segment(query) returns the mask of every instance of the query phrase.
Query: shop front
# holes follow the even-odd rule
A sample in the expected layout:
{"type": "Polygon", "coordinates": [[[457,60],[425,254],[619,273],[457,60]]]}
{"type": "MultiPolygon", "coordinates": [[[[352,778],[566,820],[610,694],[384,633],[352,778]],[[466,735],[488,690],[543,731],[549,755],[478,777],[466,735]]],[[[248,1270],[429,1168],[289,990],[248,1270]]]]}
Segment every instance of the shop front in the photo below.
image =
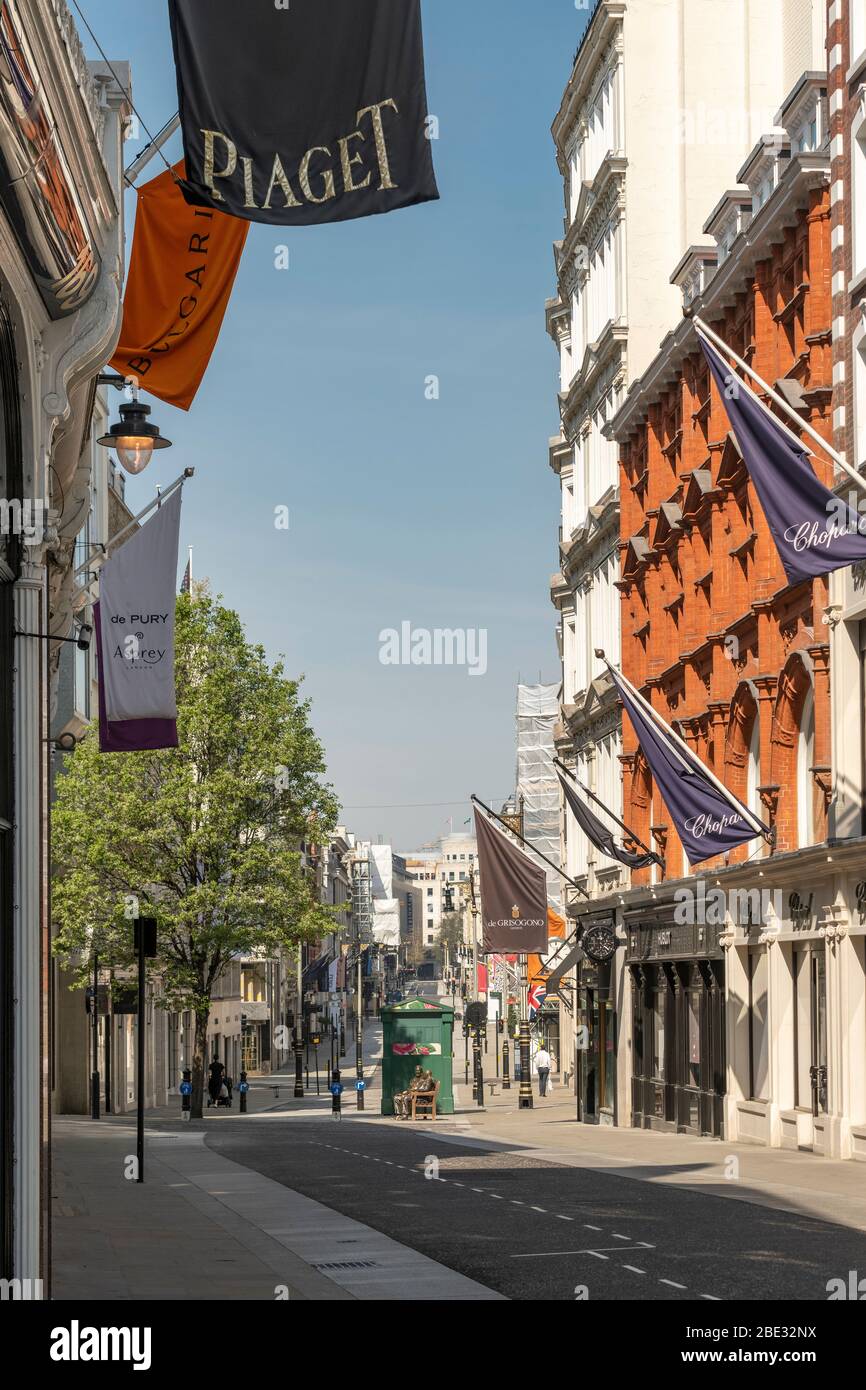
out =
{"type": "Polygon", "coordinates": [[[724,986],[724,957],[716,928],[675,922],[673,907],[654,915],[644,911],[627,915],[627,964],[632,984],[632,1126],[715,1137],[723,1136],[725,1083],[724,986]]]}

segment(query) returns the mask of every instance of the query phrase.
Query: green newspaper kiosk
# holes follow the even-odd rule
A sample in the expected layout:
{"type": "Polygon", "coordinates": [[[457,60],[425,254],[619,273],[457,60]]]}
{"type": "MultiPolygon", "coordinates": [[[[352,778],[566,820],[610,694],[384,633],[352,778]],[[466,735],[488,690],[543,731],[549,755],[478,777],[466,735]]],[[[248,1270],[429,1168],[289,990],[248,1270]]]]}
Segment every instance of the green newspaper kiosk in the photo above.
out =
{"type": "Polygon", "coordinates": [[[440,1000],[413,999],[396,1005],[384,1006],[380,1011],[383,1026],[382,1093],[382,1115],[395,1114],[393,1095],[407,1089],[418,1065],[430,1070],[440,1087],[437,1099],[437,1114],[454,1114],[452,1083],[452,1041],[454,1009],[440,1000]]]}

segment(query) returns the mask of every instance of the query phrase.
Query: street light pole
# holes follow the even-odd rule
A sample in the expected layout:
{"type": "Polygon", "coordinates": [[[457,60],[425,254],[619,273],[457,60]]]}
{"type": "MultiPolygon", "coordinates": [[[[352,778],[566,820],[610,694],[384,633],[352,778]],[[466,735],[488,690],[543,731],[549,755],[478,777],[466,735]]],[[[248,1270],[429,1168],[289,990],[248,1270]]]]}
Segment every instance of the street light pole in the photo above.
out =
{"type": "Polygon", "coordinates": [[[293,1094],[295,1098],[303,1098],[304,1094],[303,1075],[303,1036],[304,1030],[303,1007],[303,950],[299,941],[297,960],[297,1007],[293,1042],[295,1059],[295,1078],[293,1094]]]}
{"type": "Polygon", "coordinates": [[[97,1121],[100,1117],[100,1079],[98,1067],[98,1017],[98,954],[94,951],[93,966],[93,983],[91,1031],[93,1056],[91,1078],[91,1118],[97,1121]]]}

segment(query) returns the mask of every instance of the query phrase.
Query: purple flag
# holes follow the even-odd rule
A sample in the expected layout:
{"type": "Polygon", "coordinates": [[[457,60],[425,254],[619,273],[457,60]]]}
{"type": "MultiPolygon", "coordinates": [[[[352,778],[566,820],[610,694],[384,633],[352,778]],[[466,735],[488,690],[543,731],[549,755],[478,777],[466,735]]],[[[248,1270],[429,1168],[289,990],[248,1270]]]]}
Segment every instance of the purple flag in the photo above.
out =
{"type": "Polygon", "coordinates": [[[730,423],[765,514],[782,563],[790,584],[821,575],[866,559],[866,516],[861,516],[821,483],[810,464],[807,449],[787,427],[775,418],[747,384],[730,367],[698,330],[701,346],[719,390],[730,423]]]}
{"type": "Polygon", "coordinates": [[[659,716],[645,708],[646,702],[616,668],[607,666],[631,721],[656,785],[674,822],[690,864],[695,865],[753,839],[757,834],[770,835],[770,830],[729,791],[716,783],[710,772],[675,733],[665,725],[659,716]]]}
{"type": "Polygon", "coordinates": [[[605,855],[630,868],[637,869],[647,867],[653,862],[661,862],[658,856],[650,852],[641,852],[631,851],[617,844],[613,832],[604,825],[580,799],[575,791],[559,772],[559,780],[566,800],[579,826],[590,841],[605,855]]]}
{"type": "Polygon", "coordinates": [[[104,674],[100,620],[100,604],[94,606],[97,659],[99,735],[100,752],[127,752],[151,750],[178,746],[177,724],[175,718],[140,718],[113,722],[107,717],[104,694],[104,674]]]}

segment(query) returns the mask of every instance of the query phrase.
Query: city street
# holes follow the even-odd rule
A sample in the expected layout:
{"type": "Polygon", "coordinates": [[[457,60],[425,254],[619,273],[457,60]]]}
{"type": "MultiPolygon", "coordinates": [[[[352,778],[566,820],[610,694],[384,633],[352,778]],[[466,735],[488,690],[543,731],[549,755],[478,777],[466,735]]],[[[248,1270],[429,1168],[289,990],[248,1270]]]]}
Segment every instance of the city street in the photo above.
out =
{"type": "Polygon", "coordinates": [[[400,1241],[512,1299],[574,1300],[577,1285],[585,1285],[591,1299],[621,1300],[825,1299],[827,1282],[851,1269],[866,1269],[866,1233],[752,1205],[537,1159],[529,1152],[473,1142],[471,1146],[406,1126],[365,1123],[354,1116],[349,1122],[272,1122],[252,1128],[230,1122],[207,1138],[212,1149],[400,1241]]]}
{"type": "MultiPolygon", "coordinates": [[[[274,1279],[284,1280],[292,1298],[484,1299],[700,1302],[825,1300],[830,1282],[866,1268],[866,1201],[851,1165],[680,1136],[597,1129],[574,1122],[573,1098],[560,1084],[530,1111],[518,1111],[516,1084],[506,1093],[497,1082],[483,1110],[471,1104],[469,1089],[458,1086],[456,1115],[414,1123],[381,1118],[381,1027],[370,1021],[365,1032],[366,1110],[358,1113],[347,1068],[343,1115],[335,1122],[327,1094],[294,1100],[289,1075],[257,1082],[246,1117],[233,1110],[210,1112],[200,1124],[179,1125],[175,1108],[148,1121],[146,1201],[154,1202],[158,1236],[135,1219],[140,1190],[122,1179],[120,1155],[131,1132],[119,1116],[95,1125],[78,1120],[57,1136],[64,1182],[54,1228],[59,1297],[273,1297],[274,1279]],[[832,1220],[844,1208],[846,1225],[832,1220]]],[[[488,1055],[488,1089],[495,1063],[488,1055]]]]}

